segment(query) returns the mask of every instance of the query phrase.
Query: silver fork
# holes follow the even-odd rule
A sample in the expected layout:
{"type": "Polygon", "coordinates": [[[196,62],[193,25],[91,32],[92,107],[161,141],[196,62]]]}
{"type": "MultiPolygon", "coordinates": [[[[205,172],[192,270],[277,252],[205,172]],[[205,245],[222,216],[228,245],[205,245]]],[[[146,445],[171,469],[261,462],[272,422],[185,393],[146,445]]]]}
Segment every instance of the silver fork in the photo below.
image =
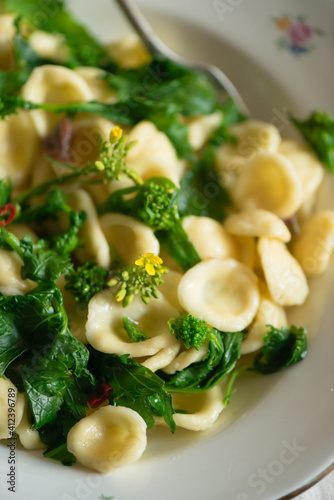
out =
{"type": "Polygon", "coordinates": [[[218,67],[204,63],[194,63],[186,60],[174,52],[160,40],[135,4],[130,0],[115,0],[123,11],[129,21],[141,38],[148,50],[153,55],[161,55],[168,58],[182,66],[205,74],[219,92],[220,96],[231,97],[234,101],[241,112],[249,114],[246,104],[235,87],[225,74],[218,67]]]}

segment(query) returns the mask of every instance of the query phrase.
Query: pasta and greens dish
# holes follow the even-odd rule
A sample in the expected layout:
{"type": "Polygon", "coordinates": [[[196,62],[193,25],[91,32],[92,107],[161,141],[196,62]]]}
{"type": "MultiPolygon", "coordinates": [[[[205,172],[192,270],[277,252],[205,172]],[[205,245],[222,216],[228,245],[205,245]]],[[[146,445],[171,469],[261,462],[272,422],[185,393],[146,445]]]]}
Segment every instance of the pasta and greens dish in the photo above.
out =
{"type": "Polygon", "coordinates": [[[316,111],[305,122],[289,117],[303,137],[300,141],[285,139],[274,125],[243,116],[231,101],[219,103],[214,89],[206,78],[161,57],[151,57],[135,36],[102,47],[68,12],[63,2],[43,2],[52,9],[52,15],[41,14],[39,2],[32,0],[6,0],[1,3],[0,22],[0,398],[0,438],[5,440],[16,434],[26,450],[43,449],[45,456],[70,465],[77,461],[104,474],[139,459],[147,446],[147,428],[163,424],[173,433],[179,428],[200,432],[212,426],[231,399],[236,378],[251,372],[270,374],[303,360],[307,352],[306,325],[289,325],[287,308],[302,305],[309,295],[309,278],[326,271],[334,245],[334,211],[314,209],[317,193],[324,176],[324,166],[333,171],[334,123],[328,113],[316,111]]]}

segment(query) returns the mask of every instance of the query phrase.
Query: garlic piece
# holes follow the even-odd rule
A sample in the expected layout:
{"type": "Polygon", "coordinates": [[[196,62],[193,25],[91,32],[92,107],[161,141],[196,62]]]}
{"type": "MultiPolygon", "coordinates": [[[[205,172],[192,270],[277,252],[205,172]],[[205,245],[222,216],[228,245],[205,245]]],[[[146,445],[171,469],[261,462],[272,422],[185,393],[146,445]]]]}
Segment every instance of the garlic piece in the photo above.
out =
{"type": "Polygon", "coordinates": [[[186,272],[180,282],[178,293],[180,303],[187,312],[193,314],[219,330],[233,332],[242,330],[248,326],[254,318],[259,305],[259,294],[256,275],[245,265],[233,259],[220,260],[214,259],[200,262],[186,272]]]}
{"type": "Polygon", "coordinates": [[[266,282],[271,295],[277,304],[284,306],[302,305],[309,293],[309,289],[305,275],[299,263],[291,254],[288,250],[285,244],[278,240],[262,237],[258,243],[258,250],[261,260],[266,282]]]}
{"type": "Polygon", "coordinates": [[[291,235],[285,223],[281,219],[271,212],[261,209],[250,209],[228,216],[224,222],[225,229],[230,233],[234,235],[239,235],[259,237],[262,236],[270,237],[278,239],[284,242],[290,241],[291,235]]]}
{"type": "Polygon", "coordinates": [[[147,441],[146,434],[146,424],[142,417],[136,412],[129,408],[119,406],[115,407],[110,405],[101,408],[76,423],[70,430],[67,437],[67,445],[68,449],[78,460],[82,465],[102,473],[108,473],[113,472],[116,468],[130,464],[138,460],[142,455],[146,448],[147,441]]]}
{"type": "Polygon", "coordinates": [[[300,226],[301,234],[294,239],[291,246],[291,253],[298,261],[302,267],[307,276],[321,275],[327,268],[334,248],[334,211],[326,210],[313,215],[300,226]]]}

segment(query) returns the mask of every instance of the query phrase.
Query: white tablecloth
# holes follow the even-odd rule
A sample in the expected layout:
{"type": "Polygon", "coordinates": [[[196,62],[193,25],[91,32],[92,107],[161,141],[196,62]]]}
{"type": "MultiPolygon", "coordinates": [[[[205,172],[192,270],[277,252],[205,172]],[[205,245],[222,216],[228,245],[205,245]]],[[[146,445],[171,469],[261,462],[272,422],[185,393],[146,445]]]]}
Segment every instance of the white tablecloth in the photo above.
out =
{"type": "Polygon", "coordinates": [[[295,500],[334,500],[334,470],[318,483],[314,486],[305,492],[295,498],[295,500]]]}

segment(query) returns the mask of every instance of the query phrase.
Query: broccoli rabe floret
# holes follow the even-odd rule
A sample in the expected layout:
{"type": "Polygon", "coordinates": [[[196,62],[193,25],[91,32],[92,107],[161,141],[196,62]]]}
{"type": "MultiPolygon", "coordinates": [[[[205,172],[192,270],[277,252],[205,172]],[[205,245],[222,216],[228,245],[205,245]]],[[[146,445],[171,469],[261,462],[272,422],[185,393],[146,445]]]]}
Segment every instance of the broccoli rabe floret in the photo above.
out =
{"type": "Polygon", "coordinates": [[[186,315],[182,315],[176,318],[173,318],[168,321],[169,329],[172,334],[174,334],[177,339],[182,341],[186,348],[188,349],[193,346],[197,350],[199,350],[200,346],[204,343],[208,335],[212,333],[212,331],[203,320],[200,319],[191,314],[186,315]]]}
{"type": "Polygon", "coordinates": [[[101,291],[106,285],[106,279],[109,275],[109,271],[98,265],[97,265],[95,261],[89,261],[83,265],[72,270],[65,276],[66,283],[65,289],[70,291],[73,294],[74,298],[82,304],[87,304],[92,297],[92,296],[101,291]]]}
{"type": "Polygon", "coordinates": [[[168,230],[172,228],[179,219],[177,204],[177,197],[178,191],[172,183],[167,181],[163,182],[154,179],[146,182],[140,189],[134,201],[134,209],[138,217],[145,223],[151,227],[154,231],[159,230],[168,230]]]}

